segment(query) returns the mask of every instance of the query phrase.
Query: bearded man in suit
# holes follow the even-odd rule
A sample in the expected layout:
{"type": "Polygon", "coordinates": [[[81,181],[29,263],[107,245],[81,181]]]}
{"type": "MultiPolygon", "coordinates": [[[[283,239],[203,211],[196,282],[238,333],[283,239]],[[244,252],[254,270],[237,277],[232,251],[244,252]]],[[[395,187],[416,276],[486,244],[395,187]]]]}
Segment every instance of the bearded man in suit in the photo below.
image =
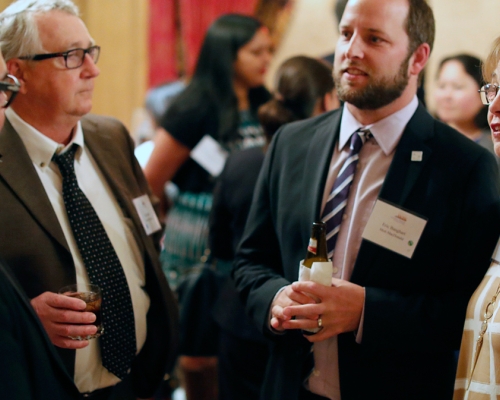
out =
{"type": "Polygon", "coordinates": [[[339,97],[345,103],[343,108],[312,119],[286,125],[275,136],[264,161],[245,230],[235,262],[234,277],[247,311],[265,334],[274,341],[261,398],[267,400],[326,399],[443,399],[452,397],[456,363],[453,352],[458,349],[468,299],[486,271],[500,230],[499,191],[494,158],[478,146],[463,139],[457,132],[432,118],[418,101],[416,95],[419,77],[428,59],[434,40],[434,16],[425,0],[349,0],[340,23],[340,35],[335,52],[334,75],[339,97]],[[333,267],[331,286],[326,286],[310,281],[297,282],[299,263],[306,253],[311,223],[320,219],[326,220],[333,267]],[[320,328],[318,333],[306,336],[300,330],[320,328]],[[357,153],[358,134],[365,142],[357,153]],[[348,194],[335,188],[340,187],[350,187],[348,194]],[[344,176],[342,168],[353,173],[344,176]]]}
{"type": "Polygon", "coordinates": [[[172,367],[175,356],[177,311],[174,298],[159,266],[157,247],[159,230],[145,179],[133,153],[133,143],[125,127],[115,119],[90,115],[94,82],[99,73],[97,63],[100,51],[79,16],[77,7],[69,0],[18,0],[1,13],[0,42],[9,72],[19,80],[21,87],[15,103],[6,111],[6,123],[0,134],[0,223],[4,228],[0,236],[0,252],[29,297],[53,344],[57,347],[69,373],[84,397],[100,399],[132,399],[152,396],[167,371],[172,367]],[[63,286],[76,283],[97,283],[103,287],[103,335],[97,340],[74,340],[69,337],[87,337],[96,333],[94,313],[82,311],[86,305],[80,300],[57,294],[63,286]],[[114,335],[118,330],[123,320],[123,335],[114,335]],[[94,221],[92,227],[84,224],[89,220],[94,221]],[[128,348],[122,355],[120,346],[128,348]],[[75,225],[75,218],[84,222],[75,225]]]}

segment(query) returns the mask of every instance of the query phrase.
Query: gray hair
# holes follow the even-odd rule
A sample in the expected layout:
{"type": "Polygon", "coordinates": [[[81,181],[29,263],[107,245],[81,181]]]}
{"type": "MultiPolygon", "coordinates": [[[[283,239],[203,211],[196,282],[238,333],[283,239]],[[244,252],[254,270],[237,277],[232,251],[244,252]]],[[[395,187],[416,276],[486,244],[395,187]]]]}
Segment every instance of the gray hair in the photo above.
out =
{"type": "Polygon", "coordinates": [[[79,17],[79,11],[77,6],[70,0],[16,0],[3,11],[0,14],[0,48],[6,61],[11,59],[45,51],[41,44],[35,16],[39,14],[57,10],[79,17]]]}

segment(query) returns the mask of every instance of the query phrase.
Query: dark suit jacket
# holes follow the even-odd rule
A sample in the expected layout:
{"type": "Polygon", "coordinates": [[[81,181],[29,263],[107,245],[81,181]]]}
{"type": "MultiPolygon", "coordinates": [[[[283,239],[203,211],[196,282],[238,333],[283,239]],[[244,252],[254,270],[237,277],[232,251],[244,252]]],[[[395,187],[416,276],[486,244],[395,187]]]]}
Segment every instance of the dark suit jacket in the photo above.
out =
{"type": "MultiPolygon", "coordinates": [[[[214,258],[229,261],[233,261],[237,246],[241,239],[250,208],[255,186],[264,158],[264,152],[262,148],[256,147],[239,151],[230,155],[226,161],[224,169],[219,177],[214,190],[213,204],[211,210],[209,236],[211,254],[214,258]]],[[[214,306],[213,312],[214,318],[221,328],[227,330],[234,336],[243,339],[266,343],[264,337],[257,329],[254,322],[248,317],[244,318],[244,310],[232,279],[228,279],[225,284],[214,306]]]]}
{"type": "Polygon", "coordinates": [[[79,398],[79,392],[73,382],[73,378],[69,375],[26,296],[6,266],[0,261],[0,352],[1,356],[0,369],[0,393],[2,398],[13,400],[46,399],[57,399],[66,400],[79,398]]]}
{"type": "MultiPolygon", "coordinates": [[[[246,314],[232,278],[228,277],[223,286],[213,307],[212,314],[220,329],[219,348],[218,347],[219,399],[258,400],[264,379],[266,366],[269,356],[269,342],[257,328],[254,321],[246,314]]],[[[232,262],[242,235],[251,205],[254,190],[264,158],[264,148],[254,147],[232,153],[227,159],[223,171],[219,176],[214,190],[209,233],[211,256],[217,260],[219,268],[221,258],[228,266],[232,262]]]]}
{"type": "MultiPolygon", "coordinates": [[[[452,129],[433,119],[420,105],[408,124],[398,145],[379,197],[429,219],[411,260],[363,239],[350,281],[366,288],[362,344],[356,344],[353,331],[339,335],[339,358],[341,399],[451,399],[455,372],[454,351],[459,348],[466,307],[470,296],[486,271],[500,230],[498,170],[491,154],[452,129]],[[411,162],[411,151],[423,151],[423,161],[411,162]]],[[[263,330],[274,337],[274,349],[268,368],[264,399],[295,400],[307,370],[303,370],[310,346],[299,332],[289,332],[283,335],[272,335],[268,329],[270,304],[279,289],[297,279],[298,264],[305,254],[311,223],[320,218],[321,199],[334,146],[337,142],[342,109],[312,119],[287,125],[276,134],[263,166],[245,231],[235,263],[234,277],[247,310],[263,330]]]]}
{"type": "MultiPolygon", "coordinates": [[[[90,151],[117,200],[142,253],[146,272],[146,290],[150,297],[151,303],[147,318],[147,337],[145,345],[133,363],[130,377],[135,394],[139,397],[150,397],[166,372],[173,366],[176,345],[177,319],[176,303],[158,263],[158,254],[155,245],[158,241],[146,235],[132,201],[135,198],[149,192],[144,176],[134,156],[132,140],[124,126],[112,118],[86,115],[82,120],[85,144],[90,151]]],[[[21,140],[7,120],[0,134],[0,227],[0,251],[29,297],[33,298],[46,291],[56,292],[63,286],[76,282],[75,270],[71,254],[56,216],[47,195],[21,140]]],[[[70,374],[73,375],[75,350],[58,349],[70,374]]]]}

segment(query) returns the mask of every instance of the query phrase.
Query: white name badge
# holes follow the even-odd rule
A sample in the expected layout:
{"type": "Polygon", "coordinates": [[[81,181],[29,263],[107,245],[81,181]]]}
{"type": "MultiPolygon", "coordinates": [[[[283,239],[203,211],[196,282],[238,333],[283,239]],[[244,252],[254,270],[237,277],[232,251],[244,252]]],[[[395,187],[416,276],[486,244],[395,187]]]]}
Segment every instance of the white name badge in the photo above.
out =
{"type": "Polygon", "coordinates": [[[190,154],[191,158],[214,177],[217,177],[222,171],[226,160],[228,156],[228,152],[222,148],[216,140],[209,135],[205,135],[192,150],[190,154]]]}
{"type": "Polygon", "coordinates": [[[147,236],[161,229],[161,226],[152,205],[150,200],[147,194],[145,194],[132,200],[140,219],[147,236]]]}
{"type": "Polygon", "coordinates": [[[427,220],[400,208],[394,206],[381,200],[377,200],[363,233],[362,237],[365,239],[392,251],[411,259],[427,222],[427,220]]]}

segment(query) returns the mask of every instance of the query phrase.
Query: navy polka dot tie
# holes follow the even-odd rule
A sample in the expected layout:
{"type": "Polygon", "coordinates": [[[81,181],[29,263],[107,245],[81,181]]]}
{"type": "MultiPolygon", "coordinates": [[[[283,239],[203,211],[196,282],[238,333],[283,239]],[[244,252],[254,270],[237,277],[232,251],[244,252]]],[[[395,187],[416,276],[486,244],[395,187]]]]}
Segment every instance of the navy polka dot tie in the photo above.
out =
{"type": "Polygon", "coordinates": [[[128,372],[136,352],[136,342],[134,316],[130,293],[123,269],[115,251],[99,218],[91,204],[79,187],[74,169],[74,157],[79,145],[74,144],[69,150],[60,155],[56,155],[52,158],[58,165],[63,177],[63,197],[69,221],[79,250],[91,282],[101,287],[102,295],[102,314],[104,329],[103,335],[99,339],[101,348],[102,362],[104,367],[119,378],[124,379],[128,372]]]}

